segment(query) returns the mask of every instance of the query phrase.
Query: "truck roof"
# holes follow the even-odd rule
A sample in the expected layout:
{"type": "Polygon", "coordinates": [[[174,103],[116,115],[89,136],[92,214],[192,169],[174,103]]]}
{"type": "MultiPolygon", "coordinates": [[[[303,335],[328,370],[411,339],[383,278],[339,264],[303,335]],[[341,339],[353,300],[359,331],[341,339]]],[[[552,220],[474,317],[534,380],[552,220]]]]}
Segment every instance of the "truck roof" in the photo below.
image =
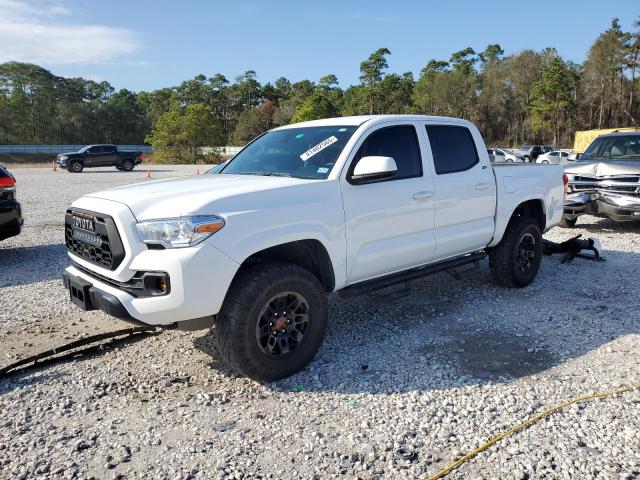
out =
{"type": "Polygon", "coordinates": [[[627,131],[613,132],[599,135],[598,137],[606,137],[627,136],[640,136],[640,130],[636,130],[638,131],[627,131]]]}
{"type": "Polygon", "coordinates": [[[419,115],[398,114],[390,115],[366,115],[338,117],[314,120],[287,125],[279,127],[273,130],[278,130],[292,128],[326,126],[359,126],[367,122],[374,122],[378,123],[390,120],[423,121],[429,120],[434,121],[442,121],[453,122],[463,124],[471,124],[466,120],[450,117],[419,115]]]}

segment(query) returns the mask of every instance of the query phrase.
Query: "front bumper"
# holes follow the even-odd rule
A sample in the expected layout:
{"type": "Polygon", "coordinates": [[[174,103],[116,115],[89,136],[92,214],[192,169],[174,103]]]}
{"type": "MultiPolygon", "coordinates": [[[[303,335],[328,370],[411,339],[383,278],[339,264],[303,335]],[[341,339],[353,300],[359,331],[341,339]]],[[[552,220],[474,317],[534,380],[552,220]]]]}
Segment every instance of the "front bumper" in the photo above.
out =
{"type": "Polygon", "coordinates": [[[118,319],[137,324],[142,324],[130,315],[119,298],[96,287],[91,283],[66,271],[62,275],[63,284],[70,294],[70,300],[84,310],[88,311],[98,309],[118,319]]]}
{"type": "Polygon", "coordinates": [[[12,199],[8,200],[0,200],[0,241],[20,234],[21,232],[24,221],[22,215],[21,206],[18,201],[12,199]]]}
{"type": "Polygon", "coordinates": [[[115,279],[108,278],[103,274],[91,274],[91,268],[84,264],[82,268],[71,266],[66,269],[63,275],[65,285],[68,289],[71,279],[77,285],[90,285],[82,288],[88,292],[82,296],[88,297],[90,304],[83,305],[87,310],[93,307],[122,320],[150,325],[165,326],[216,315],[220,310],[229,286],[239,267],[239,264],[212,246],[205,242],[197,246],[179,249],[145,250],[133,257],[127,268],[131,273],[131,278],[137,272],[159,271],[166,272],[171,281],[171,287],[167,294],[156,296],[136,296],[118,285],[115,279]]]}
{"type": "Polygon", "coordinates": [[[564,216],[570,219],[576,218],[581,215],[588,214],[596,216],[607,217],[619,222],[625,221],[640,220],[640,197],[616,194],[612,194],[599,192],[580,192],[567,195],[564,205],[564,216]]]}

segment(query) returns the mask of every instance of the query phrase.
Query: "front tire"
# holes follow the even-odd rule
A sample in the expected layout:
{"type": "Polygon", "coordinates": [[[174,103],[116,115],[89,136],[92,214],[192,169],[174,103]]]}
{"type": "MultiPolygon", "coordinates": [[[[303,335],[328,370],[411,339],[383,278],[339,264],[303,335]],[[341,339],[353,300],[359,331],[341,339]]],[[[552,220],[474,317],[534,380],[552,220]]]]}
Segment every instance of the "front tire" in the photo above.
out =
{"type": "Polygon", "coordinates": [[[309,271],[297,265],[286,263],[264,262],[247,268],[233,281],[221,310],[216,317],[214,338],[223,363],[235,372],[259,381],[268,382],[285,378],[302,369],[311,361],[323,341],[327,320],[327,301],[324,289],[319,280],[309,271]]]}
{"type": "Polygon", "coordinates": [[[69,165],[69,171],[73,173],[78,173],[82,172],[84,167],[82,162],[75,160],[77,161],[72,161],[69,165]]]}
{"type": "Polygon", "coordinates": [[[501,241],[490,253],[490,268],[494,279],[498,285],[513,288],[521,288],[530,284],[534,279],[539,269],[542,256],[542,236],[540,227],[534,219],[529,217],[514,217],[507,228],[501,241]]]}
{"type": "Polygon", "coordinates": [[[123,169],[123,167],[119,165],[116,165],[115,168],[120,171],[124,170],[123,169]]]}

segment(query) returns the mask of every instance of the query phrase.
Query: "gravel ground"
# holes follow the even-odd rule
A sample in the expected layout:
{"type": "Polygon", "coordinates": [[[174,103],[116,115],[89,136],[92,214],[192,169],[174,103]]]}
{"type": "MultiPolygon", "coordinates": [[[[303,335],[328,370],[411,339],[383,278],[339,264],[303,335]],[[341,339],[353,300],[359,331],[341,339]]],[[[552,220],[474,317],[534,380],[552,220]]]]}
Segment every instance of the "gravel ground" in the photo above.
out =
{"type": "MultiPolygon", "coordinates": [[[[526,290],[509,290],[493,286],[486,265],[460,281],[444,273],[414,283],[405,298],[364,297],[350,302],[331,296],[330,323],[324,345],[308,369],[288,379],[265,386],[221,370],[212,351],[210,332],[167,332],[107,349],[102,353],[12,375],[0,380],[0,478],[236,478],[354,478],[370,479],[425,478],[484,441],[545,408],[578,396],[640,383],[640,298],[636,281],[640,273],[640,225],[618,225],[603,219],[583,217],[574,231],[555,228],[545,236],[558,241],[577,233],[600,238],[608,253],[607,262],[577,261],[562,266],[558,257],[545,258],[538,279],[526,290]]],[[[91,170],[78,175],[38,168],[13,168],[27,221],[22,236],[0,243],[0,366],[65,341],[124,326],[99,312],[82,312],[69,304],[58,276],[68,261],[62,244],[64,211],[70,202],[85,193],[144,179],[144,171],[91,170]]],[[[640,478],[640,391],[568,408],[491,447],[446,478],[607,478],[640,478]]],[[[153,178],[194,174],[195,167],[155,167],[153,178]]]]}

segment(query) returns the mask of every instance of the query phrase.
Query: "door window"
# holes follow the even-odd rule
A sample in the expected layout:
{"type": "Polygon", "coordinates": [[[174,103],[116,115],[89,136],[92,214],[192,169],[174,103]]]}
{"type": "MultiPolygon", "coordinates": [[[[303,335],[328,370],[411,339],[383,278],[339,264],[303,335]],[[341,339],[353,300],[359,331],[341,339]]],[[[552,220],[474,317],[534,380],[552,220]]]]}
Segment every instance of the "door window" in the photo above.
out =
{"type": "Polygon", "coordinates": [[[92,146],[88,151],[88,153],[93,154],[101,153],[101,147],[97,146],[92,146]]]}
{"type": "Polygon", "coordinates": [[[116,149],[115,150],[115,146],[104,146],[103,148],[103,152],[106,153],[115,153],[116,149]]]}
{"type": "Polygon", "coordinates": [[[396,174],[391,178],[383,181],[389,181],[422,176],[422,163],[418,141],[416,132],[414,127],[409,125],[403,125],[383,128],[374,132],[369,135],[359,149],[349,170],[347,179],[351,177],[357,161],[366,156],[384,156],[393,158],[397,166],[396,174]]]}
{"type": "Polygon", "coordinates": [[[468,170],[478,163],[479,159],[474,141],[467,127],[438,125],[427,125],[426,127],[433,156],[436,173],[440,175],[468,170]]]}

